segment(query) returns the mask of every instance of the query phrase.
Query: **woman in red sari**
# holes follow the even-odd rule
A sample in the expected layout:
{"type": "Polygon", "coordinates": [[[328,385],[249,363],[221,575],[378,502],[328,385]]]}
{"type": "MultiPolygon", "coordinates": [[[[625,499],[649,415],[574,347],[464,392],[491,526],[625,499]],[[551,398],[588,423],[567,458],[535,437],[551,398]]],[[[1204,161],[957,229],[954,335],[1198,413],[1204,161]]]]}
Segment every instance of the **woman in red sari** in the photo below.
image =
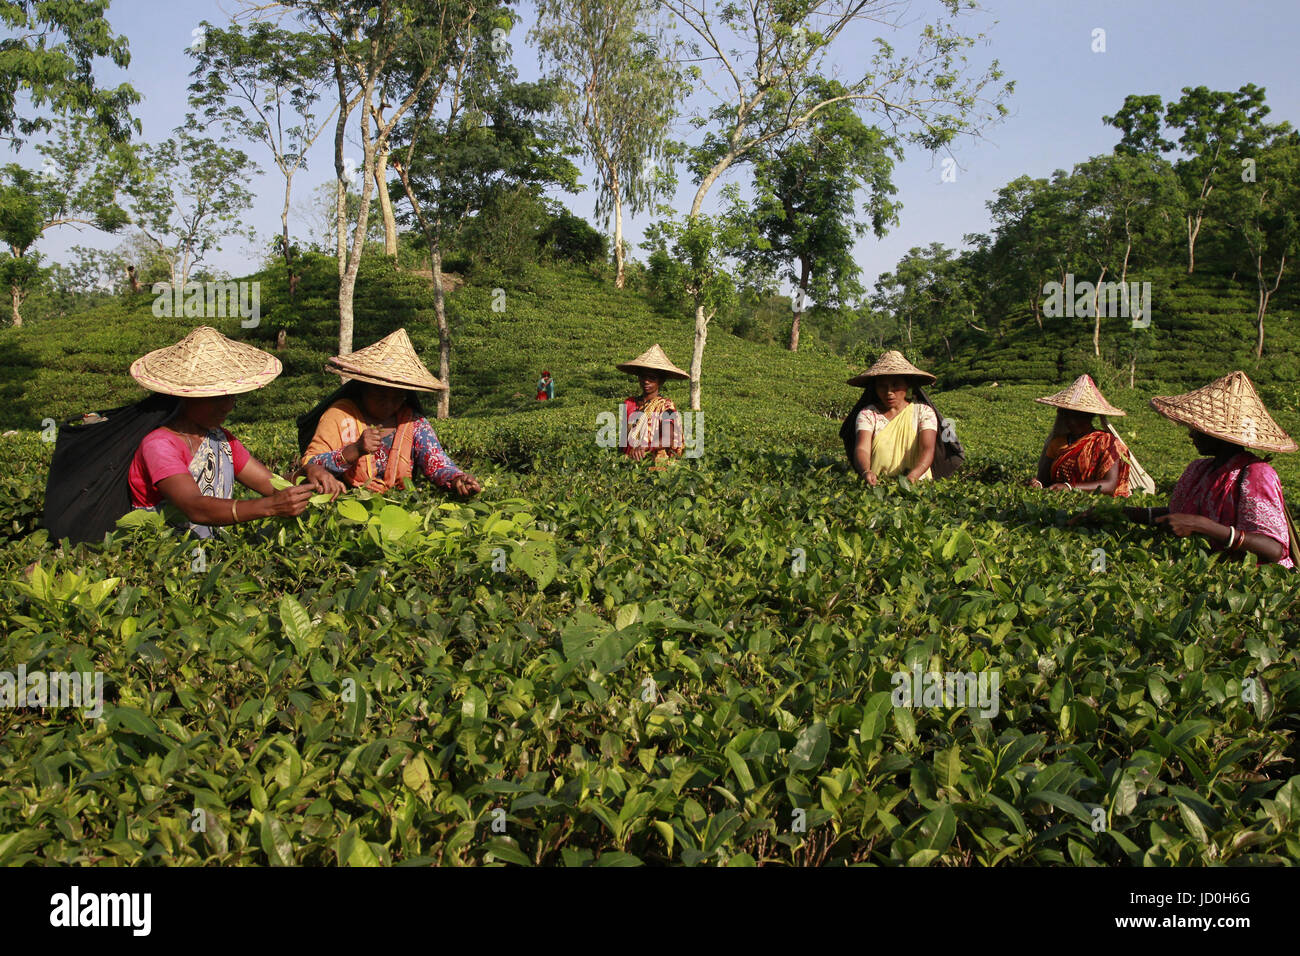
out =
{"type": "Polygon", "coordinates": [[[1273,420],[1245,373],[1238,370],[1206,386],[1182,395],[1152,398],[1151,405],[1164,417],[1189,427],[1189,438],[1204,457],[1191,462],[1175,486],[1167,508],[1125,508],[1130,520],[1162,527],[1180,538],[1195,534],[1208,540],[1212,548],[1240,560],[1246,552],[1256,555],[1259,561],[1294,568],[1293,540],[1280,481],[1274,468],[1247,448],[1278,452],[1297,451],[1297,443],[1273,420]]]}
{"type": "Polygon", "coordinates": [[[635,375],[641,387],[641,395],[625,399],[623,412],[626,423],[625,453],[635,461],[650,457],[653,467],[662,467],[667,461],[682,457],[685,444],[681,420],[674,403],[659,391],[666,379],[689,380],[689,375],[671,362],[659,345],[655,345],[634,359],[616,366],[618,370],[635,375]]]}
{"type": "Polygon", "coordinates": [[[1068,388],[1051,396],[1034,400],[1058,408],[1056,422],[1041,455],[1036,476],[1030,483],[1031,487],[1060,491],[1079,491],[1098,492],[1115,497],[1129,497],[1130,452],[1122,441],[1108,431],[1094,428],[1093,416],[1126,415],[1124,411],[1108,403],[1089,375],[1082,375],[1068,388]]]}

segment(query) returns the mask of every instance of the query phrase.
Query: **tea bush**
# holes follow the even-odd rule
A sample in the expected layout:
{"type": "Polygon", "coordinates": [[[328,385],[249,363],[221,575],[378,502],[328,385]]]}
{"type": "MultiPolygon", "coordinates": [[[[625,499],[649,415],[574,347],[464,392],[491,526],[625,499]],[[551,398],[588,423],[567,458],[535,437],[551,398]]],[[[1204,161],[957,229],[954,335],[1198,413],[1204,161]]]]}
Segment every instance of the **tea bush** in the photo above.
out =
{"type": "MultiPolygon", "coordinates": [[[[1066,529],[1068,496],[1043,496],[1009,481],[864,488],[830,455],[754,446],[752,435],[723,426],[704,457],[654,473],[584,441],[551,448],[543,469],[503,470],[481,444],[485,493],[468,504],[422,490],[315,507],[300,519],[239,526],[204,546],[144,519],[97,544],[58,548],[37,530],[0,550],[4,660],[47,671],[101,671],[106,683],[102,721],[75,710],[0,709],[0,863],[515,864],[1183,864],[1284,862],[1300,858],[1294,583],[1285,570],[1220,564],[1200,547],[1128,526],[1066,529]],[[998,673],[997,706],[895,706],[896,675],[916,671],[998,673]]],[[[284,426],[249,438],[253,446],[287,440],[284,426]]],[[[464,449],[487,439],[465,430],[464,449]]]]}

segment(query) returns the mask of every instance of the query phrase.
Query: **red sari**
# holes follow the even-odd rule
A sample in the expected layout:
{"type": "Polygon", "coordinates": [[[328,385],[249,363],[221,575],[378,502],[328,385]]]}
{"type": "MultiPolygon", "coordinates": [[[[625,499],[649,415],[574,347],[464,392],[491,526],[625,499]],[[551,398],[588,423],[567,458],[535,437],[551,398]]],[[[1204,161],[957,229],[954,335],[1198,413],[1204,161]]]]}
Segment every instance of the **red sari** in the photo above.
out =
{"type": "Polygon", "coordinates": [[[1131,493],[1129,485],[1130,466],[1125,458],[1129,453],[1127,447],[1115,436],[1103,431],[1095,431],[1061,448],[1062,439],[1055,439],[1048,445],[1047,456],[1051,462],[1050,473],[1053,483],[1067,482],[1072,485],[1103,480],[1114,465],[1119,462],[1118,482],[1112,497],[1129,497],[1131,493]]]}

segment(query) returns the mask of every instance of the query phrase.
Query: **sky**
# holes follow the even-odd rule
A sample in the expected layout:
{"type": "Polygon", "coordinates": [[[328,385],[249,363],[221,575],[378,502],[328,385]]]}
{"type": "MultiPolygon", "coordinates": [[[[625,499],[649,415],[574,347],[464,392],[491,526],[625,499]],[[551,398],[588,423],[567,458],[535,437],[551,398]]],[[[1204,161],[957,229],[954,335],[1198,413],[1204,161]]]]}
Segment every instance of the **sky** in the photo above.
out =
{"type": "MultiPolygon", "coordinates": [[[[1040,178],[1112,149],[1120,134],[1100,119],[1117,111],[1128,94],[1157,94],[1167,101],[1189,85],[1234,91],[1247,82],[1266,88],[1271,122],[1288,121],[1300,127],[1300,81],[1296,80],[1294,40],[1300,33],[1300,5],[1294,0],[1256,0],[1248,4],[1206,0],[983,0],[981,11],[961,19],[967,33],[987,36],[968,52],[973,70],[980,73],[994,58],[1015,86],[1006,119],[953,145],[951,173],[945,177],[945,156],[910,148],[894,175],[901,220],[883,239],[861,238],[853,251],[868,289],[911,248],[937,242],[960,249],[964,234],[988,231],[987,203],[1001,186],[1025,173],[1040,178]]],[[[223,23],[242,5],[235,0],[113,0],[108,14],[115,31],[129,39],[132,59],[126,72],[107,66],[96,71],[106,85],[128,80],[144,97],[137,109],[146,142],[158,142],[184,121],[191,60],[186,51],[201,20],[223,23]]],[[[240,144],[264,172],[252,183],[258,197],[248,216],[260,239],[256,250],[242,240],[229,240],[208,264],[235,275],[250,271],[270,237],[278,232],[283,185],[265,146],[240,144]]],[[[830,55],[846,77],[862,70],[880,34],[902,53],[910,50],[917,23],[931,18],[939,5],[931,0],[912,0],[901,31],[861,24],[838,40],[830,55]]],[[[121,238],[63,226],[43,238],[37,247],[49,261],[63,261],[71,245],[114,247],[121,238]]],[[[332,147],[328,133],[309,156],[308,168],[295,183],[296,203],[333,176],[332,147]]],[[[537,53],[525,40],[535,12],[527,0],[521,6],[523,20],[510,35],[515,65],[524,80],[541,74],[537,53]]],[[[602,231],[610,227],[595,218],[592,168],[580,162],[585,192],[554,195],[602,231]]],[[[653,218],[648,213],[625,219],[625,236],[633,248],[653,218]]],[[[684,170],[674,204],[680,214],[689,210],[695,187],[684,170]]],[[[715,201],[727,181],[749,188],[743,167],[726,176],[710,193],[715,201]]],[[[708,107],[707,95],[697,91],[682,107],[687,112],[708,107]]],[[[29,145],[18,159],[36,169],[41,164],[29,145]]],[[[359,134],[353,133],[348,152],[360,160],[359,134]]],[[[296,236],[307,232],[301,215],[289,223],[296,236]]]]}

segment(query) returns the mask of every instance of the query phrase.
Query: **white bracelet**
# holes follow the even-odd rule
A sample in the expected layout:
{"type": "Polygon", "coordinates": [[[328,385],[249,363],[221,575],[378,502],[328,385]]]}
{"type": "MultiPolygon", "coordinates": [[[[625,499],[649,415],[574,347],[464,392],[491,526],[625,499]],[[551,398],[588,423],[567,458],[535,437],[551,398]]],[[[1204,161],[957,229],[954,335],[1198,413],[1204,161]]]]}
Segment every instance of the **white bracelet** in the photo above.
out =
{"type": "Polygon", "coordinates": [[[1074,490],[1072,485],[1068,482],[1064,483],[1066,490],[1074,490]]]}

